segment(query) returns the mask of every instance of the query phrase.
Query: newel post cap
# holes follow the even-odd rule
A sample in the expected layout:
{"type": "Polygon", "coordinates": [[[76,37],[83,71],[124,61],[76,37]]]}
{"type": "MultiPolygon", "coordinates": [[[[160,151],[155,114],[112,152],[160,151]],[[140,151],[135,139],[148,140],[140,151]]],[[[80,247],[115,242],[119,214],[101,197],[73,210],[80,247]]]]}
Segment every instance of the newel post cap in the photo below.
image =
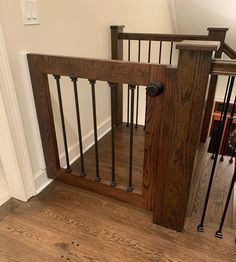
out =
{"type": "Polygon", "coordinates": [[[125,28],[125,25],[112,25],[111,24],[110,29],[121,29],[125,28]]]}
{"type": "Polygon", "coordinates": [[[211,31],[218,32],[223,32],[221,31],[226,32],[230,29],[229,28],[223,27],[208,27],[207,29],[210,33],[211,31]]]}
{"type": "Polygon", "coordinates": [[[176,49],[182,50],[186,50],[203,51],[217,51],[220,46],[220,42],[218,41],[199,41],[185,40],[181,42],[176,44],[176,49]]]}

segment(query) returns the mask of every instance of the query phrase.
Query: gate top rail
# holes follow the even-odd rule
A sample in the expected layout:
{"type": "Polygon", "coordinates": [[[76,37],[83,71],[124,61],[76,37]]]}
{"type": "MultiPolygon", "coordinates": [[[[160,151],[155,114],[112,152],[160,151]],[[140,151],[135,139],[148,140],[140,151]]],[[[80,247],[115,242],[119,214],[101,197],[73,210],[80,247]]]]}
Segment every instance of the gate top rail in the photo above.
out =
{"type": "Polygon", "coordinates": [[[61,56],[57,56],[34,54],[28,54],[27,56],[30,67],[39,72],[43,74],[52,74],[56,75],[98,80],[112,82],[117,83],[121,83],[137,85],[149,85],[150,81],[154,80],[150,73],[157,70],[163,71],[168,65],[149,64],[141,63],[120,61],[108,60],[85,58],[67,57],[61,56]]]}

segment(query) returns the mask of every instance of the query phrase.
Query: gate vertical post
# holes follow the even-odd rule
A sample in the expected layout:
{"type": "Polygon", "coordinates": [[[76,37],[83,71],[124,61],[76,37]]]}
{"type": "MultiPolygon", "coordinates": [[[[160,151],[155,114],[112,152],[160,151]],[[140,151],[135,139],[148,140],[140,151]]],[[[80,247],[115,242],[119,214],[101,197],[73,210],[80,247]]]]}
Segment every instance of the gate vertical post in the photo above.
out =
{"type": "Polygon", "coordinates": [[[216,51],[219,45],[219,42],[197,41],[184,41],[176,45],[179,50],[179,58],[177,71],[167,67],[166,81],[164,89],[162,112],[162,118],[157,153],[158,158],[152,160],[157,162],[157,169],[155,174],[154,207],[153,219],[154,223],[179,231],[183,231],[186,210],[190,185],[194,164],[195,157],[200,137],[201,127],[205,97],[207,92],[207,85],[211,66],[211,62],[213,51],[216,51]]]}
{"type": "MultiPolygon", "coordinates": [[[[123,40],[119,38],[119,33],[123,32],[124,25],[119,25],[121,26],[110,26],[111,32],[111,59],[114,60],[123,60],[123,40]]],[[[113,87],[114,97],[114,124],[117,126],[121,124],[122,124],[123,116],[123,85],[122,83],[118,83],[113,87]]]]}

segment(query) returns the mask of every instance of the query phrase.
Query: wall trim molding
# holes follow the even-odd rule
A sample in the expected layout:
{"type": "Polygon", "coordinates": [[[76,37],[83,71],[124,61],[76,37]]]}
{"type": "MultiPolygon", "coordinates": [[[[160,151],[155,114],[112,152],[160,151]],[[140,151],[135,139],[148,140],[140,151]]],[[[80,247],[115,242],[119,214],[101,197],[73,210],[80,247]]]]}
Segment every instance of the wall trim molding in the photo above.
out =
{"type": "Polygon", "coordinates": [[[175,0],[168,0],[168,2],[167,0],[168,4],[170,16],[173,32],[174,33],[179,33],[179,28],[176,9],[175,2],[175,0]]]}
{"type": "MultiPolygon", "coordinates": [[[[98,135],[98,140],[99,140],[108,133],[111,129],[111,119],[109,116],[108,118],[98,125],[97,131],[98,135]]],[[[82,138],[84,153],[90,149],[94,144],[94,131],[92,130],[89,132],[82,138]]],[[[80,144],[76,143],[68,147],[70,158],[70,163],[72,163],[77,159],[80,157],[79,145],[80,144]]],[[[60,154],[60,160],[61,166],[66,167],[66,162],[65,153],[61,153],[63,154],[60,154]]]]}
{"type": "Polygon", "coordinates": [[[5,175],[8,182],[12,197],[18,198],[20,200],[25,201],[37,193],[36,191],[31,163],[24,130],[16,95],[14,82],[6,49],[4,37],[1,25],[0,23],[0,82],[1,94],[4,106],[8,124],[5,125],[9,125],[9,137],[7,137],[11,140],[9,143],[9,147],[11,151],[11,155],[9,155],[15,163],[3,163],[4,166],[4,170],[8,170],[15,165],[14,176],[7,171],[5,175]],[[19,192],[13,192],[17,189],[11,186],[12,183],[15,184],[16,176],[18,181],[22,181],[23,186],[20,190],[22,191],[20,195],[19,192]]]}
{"type": "MultiPolygon", "coordinates": [[[[48,178],[47,175],[46,170],[40,170],[35,176],[34,181],[35,179],[35,183],[37,194],[39,193],[50,184],[53,180],[48,178]]],[[[97,130],[98,132],[98,140],[99,140],[108,133],[111,129],[111,118],[109,117],[99,125],[97,130]]],[[[90,149],[94,144],[94,133],[92,129],[91,131],[86,134],[82,139],[84,148],[84,153],[90,149]]],[[[79,149],[79,145],[77,142],[68,148],[70,157],[70,162],[71,164],[77,159],[80,157],[79,149]]],[[[61,166],[66,167],[66,164],[65,153],[61,153],[63,154],[60,154],[60,160],[61,166]]]]}

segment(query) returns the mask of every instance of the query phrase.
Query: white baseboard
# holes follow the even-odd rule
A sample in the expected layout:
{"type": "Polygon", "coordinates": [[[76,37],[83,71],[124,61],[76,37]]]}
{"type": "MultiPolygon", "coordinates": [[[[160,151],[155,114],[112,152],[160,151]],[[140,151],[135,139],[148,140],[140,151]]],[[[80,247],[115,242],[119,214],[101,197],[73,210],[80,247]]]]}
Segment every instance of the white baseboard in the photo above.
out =
{"type": "MultiPolygon", "coordinates": [[[[47,175],[46,170],[40,170],[35,176],[35,183],[37,195],[39,193],[50,184],[53,180],[48,178],[47,175]]],[[[97,130],[98,134],[98,140],[99,140],[108,133],[111,129],[111,120],[112,119],[108,118],[99,125],[97,130]]],[[[84,152],[85,152],[94,145],[94,134],[93,130],[83,137],[83,142],[84,152]]],[[[70,161],[72,163],[77,159],[80,157],[79,149],[79,145],[76,143],[68,148],[69,151],[70,161]]],[[[65,153],[64,153],[60,155],[60,160],[61,166],[65,167],[66,166],[65,153]]]]}
{"type": "Polygon", "coordinates": [[[43,170],[41,171],[36,175],[35,180],[35,185],[37,194],[38,194],[52,182],[53,180],[48,178],[47,175],[46,170],[43,170]]]}

